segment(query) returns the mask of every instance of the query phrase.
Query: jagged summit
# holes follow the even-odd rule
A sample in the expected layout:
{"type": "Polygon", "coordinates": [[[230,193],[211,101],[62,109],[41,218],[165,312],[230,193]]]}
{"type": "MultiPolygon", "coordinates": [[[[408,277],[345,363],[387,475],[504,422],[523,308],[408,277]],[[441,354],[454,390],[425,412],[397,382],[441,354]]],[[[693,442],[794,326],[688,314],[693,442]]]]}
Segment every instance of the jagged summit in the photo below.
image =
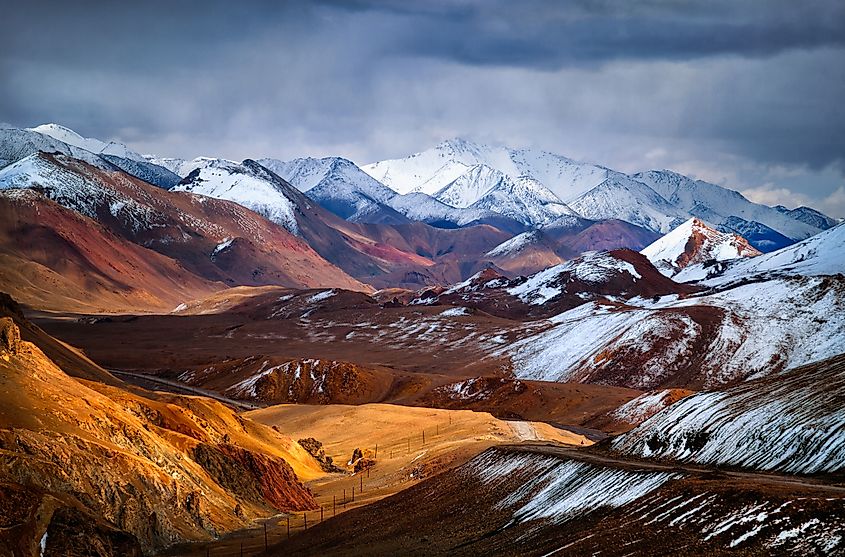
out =
{"type": "Polygon", "coordinates": [[[749,244],[747,240],[736,234],[721,232],[698,218],[691,218],[641,251],[665,276],[674,276],[691,265],[702,264],[712,261],[726,261],[739,258],[759,256],[761,252],[749,244]]]}

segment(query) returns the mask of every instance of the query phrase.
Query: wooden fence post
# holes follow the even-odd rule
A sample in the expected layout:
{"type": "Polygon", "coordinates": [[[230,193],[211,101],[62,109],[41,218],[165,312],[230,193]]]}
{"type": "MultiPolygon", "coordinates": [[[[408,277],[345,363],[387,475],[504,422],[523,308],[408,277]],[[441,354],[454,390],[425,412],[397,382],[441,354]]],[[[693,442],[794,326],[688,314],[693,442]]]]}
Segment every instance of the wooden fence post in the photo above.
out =
{"type": "Polygon", "coordinates": [[[288,515],[287,518],[287,537],[289,540],[290,534],[290,515],[288,515]]]}
{"type": "Polygon", "coordinates": [[[333,516],[336,516],[336,495],[333,495],[333,516]]]}
{"type": "Polygon", "coordinates": [[[268,542],[267,525],[266,520],[263,524],[264,534],[264,538],[265,552],[268,548],[268,542]]]}
{"type": "Polygon", "coordinates": [[[323,507],[321,504],[320,509],[320,522],[324,521],[323,520],[323,507]]]}

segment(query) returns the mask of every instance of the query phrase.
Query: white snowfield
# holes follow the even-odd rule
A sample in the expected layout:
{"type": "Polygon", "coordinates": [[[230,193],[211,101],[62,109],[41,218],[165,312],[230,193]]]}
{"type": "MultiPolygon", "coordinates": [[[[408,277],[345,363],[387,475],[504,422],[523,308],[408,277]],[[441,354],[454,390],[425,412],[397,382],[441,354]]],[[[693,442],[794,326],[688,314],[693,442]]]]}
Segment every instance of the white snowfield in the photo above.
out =
{"type": "MultiPolygon", "coordinates": [[[[443,142],[431,149],[400,159],[386,160],[366,165],[361,168],[374,178],[400,194],[416,193],[427,194],[455,208],[497,208],[481,202],[485,196],[497,191],[504,194],[503,180],[532,182],[536,191],[550,194],[565,208],[587,219],[619,219],[665,234],[693,216],[720,225],[731,216],[761,223],[797,241],[806,238],[822,229],[800,220],[795,215],[749,201],[735,191],[667,171],[650,171],[629,176],[597,165],[579,162],[540,150],[488,146],[461,139],[451,139],[443,142]]],[[[517,201],[517,205],[530,205],[535,212],[543,206],[535,200],[542,196],[535,192],[533,202],[517,201]]],[[[548,221],[534,217],[532,226],[546,226],[548,221]]],[[[522,192],[510,191],[507,206],[522,192]]]]}
{"type": "Polygon", "coordinates": [[[400,193],[421,192],[433,195],[478,166],[483,165],[515,179],[521,176],[532,178],[550,190],[565,204],[603,181],[608,169],[593,165],[574,161],[561,156],[538,150],[488,146],[461,139],[451,139],[443,142],[433,148],[402,159],[387,160],[363,166],[362,169],[376,179],[400,193]]]}
{"type": "MultiPolygon", "coordinates": [[[[721,226],[734,217],[765,225],[797,241],[817,233],[832,220],[807,209],[791,211],[751,203],[737,192],[666,171],[652,171],[629,176],[595,164],[579,162],[543,150],[487,146],[455,138],[406,158],[377,162],[360,168],[340,157],[283,161],[263,158],[260,162],[326,207],[352,222],[367,222],[372,214],[381,222],[404,222],[404,218],[432,223],[452,223],[461,227],[485,219],[507,218],[529,228],[564,226],[575,218],[600,219],[620,219],[664,234],[693,215],[721,226]]],[[[182,178],[221,159],[202,157],[192,160],[140,155],[122,144],[84,137],[55,123],[28,129],[0,128],[0,168],[38,151],[65,153],[93,164],[102,164],[101,155],[128,172],[168,189],[178,180],[163,167],[182,178]]],[[[233,195],[290,225],[282,203],[269,203],[264,199],[250,199],[240,192],[233,195]]]]}
{"type": "Polygon", "coordinates": [[[613,172],[609,174],[608,179],[570,203],[571,208],[586,218],[595,220],[604,219],[620,219],[653,231],[664,233],[673,229],[689,217],[687,212],[671,204],[646,185],[622,174],[613,172]]]}
{"type": "Polygon", "coordinates": [[[222,159],[203,158],[192,161],[189,173],[193,178],[174,187],[173,191],[184,191],[235,202],[282,226],[294,235],[298,235],[299,230],[294,203],[286,196],[286,192],[280,187],[245,165],[222,159]]]}
{"type": "Polygon", "coordinates": [[[306,193],[309,197],[335,211],[348,220],[354,222],[365,220],[367,216],[378,211],[398,194],[374,179],[350,161],[339,157],[303,158],[288,161],[282,161],[275,159],[260,159],[258,163],[288,181],[299,190],[306,193]]]}
{"type": "Polygon", "coordinates": [[[749,382],[720,392],[706,392],[690,396],[670,406],[628,433],[613,441],[612,449],[625,454],[648,457],[665,457],[704,464],[737,466],[794,473],[836,472],[845,470],[845,412],[841,403],[845,398],[845,358],[816,364],[812,367],[791,371],[766,380],[749,382]]]}
{"type": "Polygon", "coordinates": [[[691,218],[641,251],[663,275],[673,277],[689,265],[702,264],[710,260],[724,261],[761,255],[759,251],[749,245],[740,237],[734,234],[720,232],[697,218],[691,218]],[[693,254],[689,252],[689,242],[694,237],[702,238],[703,242],[693,254]]]}

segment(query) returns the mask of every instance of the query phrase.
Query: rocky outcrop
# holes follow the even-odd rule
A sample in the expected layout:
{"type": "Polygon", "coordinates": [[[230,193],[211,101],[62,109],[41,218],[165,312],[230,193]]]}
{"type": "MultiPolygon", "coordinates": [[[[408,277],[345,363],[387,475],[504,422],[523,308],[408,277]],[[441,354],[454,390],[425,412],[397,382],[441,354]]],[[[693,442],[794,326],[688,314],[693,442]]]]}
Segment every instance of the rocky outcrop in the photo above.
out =
{"type": "Polygon", "coordinates": [[[0,356],[17,354],[20,350],[21,342],[20,332],[17,326],[11,318],[5,317],[0,319],[0,356]]]}
{"type": "Polygon", "coordinates": [[[312,509],[319,507],[310,491],[298,479],[290,465],[284,460],[253,452],[243,448],[228,444],[216,446],[200,443],[194,448],[193,457],[218,483],[237,498],[259,505],[269,505],[280,511],[312,509]]]}
{"type": "Polygon", "coordinates": [[[326,455],[325,451],[321,442],[311,436],[310,438],[298,439],[298,444],[304,448],[320,465],[321,468],[325,471],[331,473],[343,472],[345,470],[333,464],[333,457],[326,455]]]}

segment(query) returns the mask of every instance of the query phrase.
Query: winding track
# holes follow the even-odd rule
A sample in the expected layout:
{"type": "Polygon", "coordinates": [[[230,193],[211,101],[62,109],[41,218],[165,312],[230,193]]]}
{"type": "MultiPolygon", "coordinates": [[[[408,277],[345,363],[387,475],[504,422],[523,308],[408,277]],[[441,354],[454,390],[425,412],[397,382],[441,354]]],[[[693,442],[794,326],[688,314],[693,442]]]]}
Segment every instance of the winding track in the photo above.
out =
{"type": "Polygon", "coordinates": [[[207,397],[240,410],[248,411],[261,408],[263,406],[243,401],[235,400],[224,396],[214,391],[193,387],[177,381],[170,380],[147,374],[131,372],[109,369],[108,371],[114,375],[132,384],[142,387],[148,388],[145,384],[151,383],[165,391],[177,394],[183,394],[207,397]]]}
{"type": "MultiPolygon", "coordinates": [[[[687,463],[639,459],[635,459],[625,456],[616,456],[612,453],[545,443],[535,443],[533,444],[514,444],[500,446],[501,449],[519,452],[531,452],[552,455],[597,465],[628,469],[682,472],[694,476],[709,475],[715,473],[723,475],[727,479],[751,483],[775,485],[792,488],[798,487],[816,490],[841,497],[845,495],[845,485],[820,478],[797,476],[772,472],[758,472],[733,469],[729,470],[707,466],[687,463]]],[[[841,477],[833,481],[842,481],[841,477]]]]}

